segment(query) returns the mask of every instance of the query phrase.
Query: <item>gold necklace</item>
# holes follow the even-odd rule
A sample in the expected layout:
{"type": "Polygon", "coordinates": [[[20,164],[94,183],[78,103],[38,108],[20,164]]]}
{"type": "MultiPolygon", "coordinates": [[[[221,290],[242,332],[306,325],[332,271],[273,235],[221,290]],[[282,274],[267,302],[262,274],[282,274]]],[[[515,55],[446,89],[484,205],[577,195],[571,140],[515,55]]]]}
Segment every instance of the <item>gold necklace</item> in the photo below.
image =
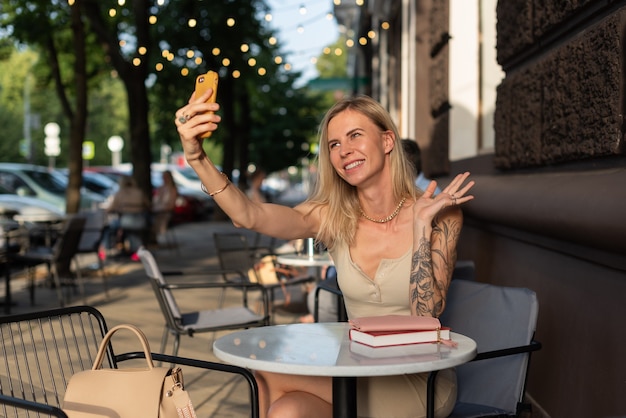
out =
{"type": "Polygon", "coordinates": [[[359,207],[361,215],[366,219],[373,222],[378,223],[386,223],[390,221],[396,217],[399,213],[399,212],[403,205],[406,200],[406,197],[403,197],[395,209],[394,212],[385,218],[379,219],[375,219],[370,217],[365,213],[361,207],[359,207]]]}

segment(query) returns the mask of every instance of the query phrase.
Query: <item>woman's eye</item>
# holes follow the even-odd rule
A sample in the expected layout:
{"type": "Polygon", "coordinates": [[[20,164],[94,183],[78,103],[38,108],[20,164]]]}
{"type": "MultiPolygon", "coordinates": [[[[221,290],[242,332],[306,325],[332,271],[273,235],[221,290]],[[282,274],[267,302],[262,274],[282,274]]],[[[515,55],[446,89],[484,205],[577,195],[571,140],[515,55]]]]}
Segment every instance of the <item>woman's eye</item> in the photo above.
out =
{"type": "Polygon", "coordinates": [[[332,142],[330,143],[329,144],[329,149],[332,149],[338,146],[340,144],[337,142],[332,142]]]}

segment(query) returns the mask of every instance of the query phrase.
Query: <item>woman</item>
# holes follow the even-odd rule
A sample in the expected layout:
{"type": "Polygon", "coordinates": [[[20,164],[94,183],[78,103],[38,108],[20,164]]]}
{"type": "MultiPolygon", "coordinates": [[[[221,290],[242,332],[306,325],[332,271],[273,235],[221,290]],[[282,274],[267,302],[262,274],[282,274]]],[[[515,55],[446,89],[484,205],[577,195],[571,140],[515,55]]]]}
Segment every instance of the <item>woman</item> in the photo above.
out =
{"type": "MultiPolygon", "coordinates": [[[[136,251],[142,243],[142,237],[148,222],[148,216],[151,203],[145,196],[142,191],[137,185],[133,177],[129,175],[120,176],[119,183],[119,189],[113,196],[107,208],[107,212],[111,214],[117,215],[109,224],[110,234],[114,234],[117,244],[120,240],[124,246],[124,250],[129,253],[134,261],[138,261],[136,251]],[[123,241],[128,241],[127,246],[123,241]]],[[[107,235],[105,242],[110,241],[110,236],[107,235]]]]}
{"type": "Polygon", "coordinates": [[[168,227],[176,206],[176,201],[178,197],[178,190],[171,171],[167,170],[162,172],[162,184],[155,191],[152,201],[152,210],[153,214],[152,225],[153,230],[157,239],[166,233],[168,227]]]}
{"type": "MultiPolygon", "coordinates": [[[[202,97],[194,98],[177,112],[176,123],[187,160],[197,173],[208,191],[236,226],[250,229],[286,240],[314,237],[328,247],[335,263],[349,318],[390,314],[439,316],[445,307],[445,299],[456,257],[456,246],[462,224],[462,213],[456,206],[472,199],[467,193],[474,183],[467,180],[469,173],[459,175],[437,196],[433,195],[437,184],[433,181],[423,193],[414,186],[412,169],[405,157],[397,130],[389,114],[374,100],[364,96],[343,100],[330,109],[321,124],[318,168],[319,176],[314,192],[309,199],[293,208],[273,204],[252,202],[222,175],[204,153],[200,137],[206,132],[215,130],[221,117],[207,111],[217,111],[220,105],[203,103],[208,97],[206,92],[202,97]]],[[[326,377],[296,376],[257,372],[262,417],[327,417],[332,415],[332,381],[326,377]]],[[[425,415],[426,375],[417,374],[389,377],[359,378],[357,383],[358,415],[364,417],[417,417],[425,415]]],[[[456,377],[451,369],[439,374],[437,381],[436,416],[448,416],[456,400],[456,377]]]]}

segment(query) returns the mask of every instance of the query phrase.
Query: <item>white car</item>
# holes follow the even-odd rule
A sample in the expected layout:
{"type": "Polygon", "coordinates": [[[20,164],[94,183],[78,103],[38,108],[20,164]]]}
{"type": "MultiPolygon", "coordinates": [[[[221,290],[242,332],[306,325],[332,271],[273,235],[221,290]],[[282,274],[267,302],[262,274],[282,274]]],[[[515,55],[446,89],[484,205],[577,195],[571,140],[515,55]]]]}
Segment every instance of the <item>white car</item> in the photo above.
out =
{"type": "Polygon", "coordinates": [[[45,218],[55,218],[62,219],[66,215],[54,205],[48,203],[37,198],[22,196],[12,193],[8,190],[0,186],[0,221],[2,225],[0,229],[0,247],[4,248],[6,244],[4,234],[8,231],[13,230],[18,228],[18,223],[12,219],[16,215],[22,215],[26,217],[45,218]]]}
{"type": "MultiPolygon", "coordinates": [[[[66,212],[66,200],[67,178],[57,171],[48,169],[47,167],[29,164],[13,163],[0,163],[0,185],[12,193],[22,196],[38,198],[55,206],[64,213],[66,212]]],[[[81,190],[81,210],[87,210],[99,207],[104,201],[104,197],[86,190],[81,190]]]]}

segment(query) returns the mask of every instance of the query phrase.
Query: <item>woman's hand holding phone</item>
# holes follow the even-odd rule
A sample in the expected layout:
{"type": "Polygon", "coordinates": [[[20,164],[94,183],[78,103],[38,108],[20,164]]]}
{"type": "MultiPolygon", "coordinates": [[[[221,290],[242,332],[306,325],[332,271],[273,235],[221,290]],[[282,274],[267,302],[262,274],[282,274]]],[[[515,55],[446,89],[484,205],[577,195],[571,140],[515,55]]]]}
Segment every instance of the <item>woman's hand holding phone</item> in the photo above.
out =
{"type": "MultiPolygon", "coordinates": [[[[200,75],[196,78],[195,89],[195,98],[198,98],[202,96],[206,93],[208,89],[212,89],[212,93],[206,101],[206,103],[215,103],[216,99],[218,83],[218,74],[214,71],[209,71],[205,74],[200,75]]],[[[212,132],[209,131],[200,137],[205,139],[211,136],[212,132]]],[[[208,113],[213,113],[212,111],[208,113]]]]}

